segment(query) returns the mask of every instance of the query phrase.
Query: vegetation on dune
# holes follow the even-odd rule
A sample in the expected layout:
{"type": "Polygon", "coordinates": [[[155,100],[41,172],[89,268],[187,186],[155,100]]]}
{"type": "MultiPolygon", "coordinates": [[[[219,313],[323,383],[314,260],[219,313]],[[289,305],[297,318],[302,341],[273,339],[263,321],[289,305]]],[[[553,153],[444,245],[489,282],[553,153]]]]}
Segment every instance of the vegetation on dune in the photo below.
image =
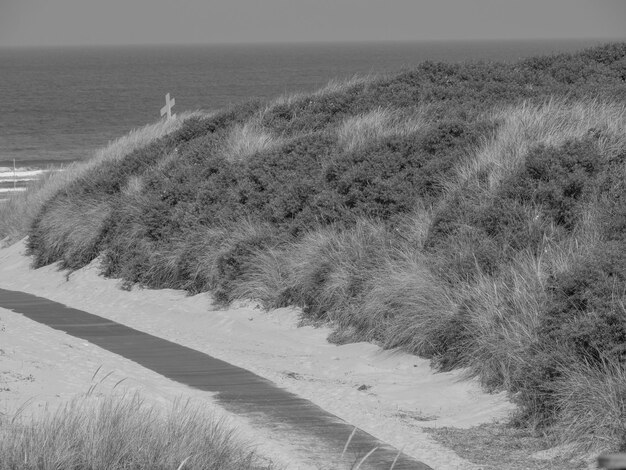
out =
{"type": "Polygon", "coordinates": [[[14,242],[20,239],[27,233],[34,217],[42,210],[42,206],[59,191],[65,188],[68,183],[78,178],[90,169],[107,161],[119,160],[135,149],[145,146],[156,139],[178,128],[182,121],[194,116],[207,115],[200,112],[186,112],[181,114],[181,121],[176,120],[162,121],[135,130],[111,143],[105,148],[98,150],[91,159],[81,162],[74,162],[59,172],[51,172],[46,174],[44,178],[32,183],[27,192],[12,193],[7,202],[0,206],[0,235],[14,242]]]}
{"type": "Polygon", "coordinates": [[[390,77],[367,78],[268,103],[246,103],[212,115],[189,117],[175,130],[129,150],[121,157],[100,159],[73,177],[34,193],[43,195],[26,216],[29,248],[36,267],[61,260],[63,267],[77,269],[101,255],[103,273],[124,279],[127,286],[174,287],[194,292],[211,291],[221,303],[244,297],[258,299],[265,306],[300,305],[306,319],[331,322],[336,328],[333,341],[367,340],[430,357],[441,370],[464,367],[489,389],[506,389],[521,407],[517,423],[549,429],[556,438],[575,439],[582,445],[626,450],[626,308],[626,44],[611,44],[576,53],[526,59],[515,63],[424,64],[390,77]]]}

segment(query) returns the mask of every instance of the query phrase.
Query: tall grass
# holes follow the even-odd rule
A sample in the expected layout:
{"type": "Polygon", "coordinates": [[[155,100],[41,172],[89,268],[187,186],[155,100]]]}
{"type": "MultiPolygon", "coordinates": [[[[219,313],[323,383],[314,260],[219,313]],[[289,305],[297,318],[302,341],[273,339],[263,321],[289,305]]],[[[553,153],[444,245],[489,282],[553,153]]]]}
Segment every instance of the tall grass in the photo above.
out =
{"type": "Polygon", "coordinates": [[[525,356],[527,351],[537,340],[537,330],[542,312],[548,299],[546,291],[546,283],[549,273],[542,259],[529,253],[521,253],[513,263],[497,276],[480,275],[476,281],[463,286],[457,294],[462,300],[462,309],[464,316],[465,339],[460,346],[464,358],[463,363],[468,367],[472,375],[477,376],[487,388],[495,388],[504,387],[511,390],[520,376],[520,371],[526,364],[525,356]]]}
{"type": "Polygon", "coordinates": [[[576,443],[579,448],[585,451],[599,451],[609,448],[626,453],[626,365],[606,358],[598,365],[587,362],[580,363],[574,368],[565,368],[555,387],[555,391],[559,415],[559,432],[561,441],[576,443]]]}
{"type": "Polygon", "coordinates": [[[151,469],[197,469],[234,470],[270,468],[252,449],[238,438],[228,424],[205,410],[198,404],[179,400],[166,410],[149,405],[137,395],[131,396],[108,396],[101,398],[82,396],[53,411],[49,410],[29,418],[0,416],[0,470],[51,470],[76,468],[94,470],[151,469]]]}
{"type": "Polygon", "coordinates": [[[42,266],[61,259],[63,268],[71,268],[83,266],[83,260],[93,260],[98,254],[101,235],[113,210],[114,200],[97,197],[70,200],[66,199],[56,200],[49,203],[46,211],[47,217],[43,218],[39,227],[40,243],[45,244],[48,248],[39,260],[42,266]]]}
{"type": "Polygon", "coordinates": [[[223,151],[226,159],[230,161],[243,161],[258,152],[278,146],[282,143],[282,139],[274,136],[260,125],[260,119],[252,119],[241,125],[235,125],[228,136],[225,143],[223,151]]]}
{"type": "Polygon", "coordinates": [[[385,226],[372,220],[362,219],[352,228],[345,230],[328,228],[310,232],[292,247],[287,262],[294,285],[293,292],[297,303],[304,306],[306,315],[314,319],[325,318],[332,321],[338,321],[343,311],[353,299],[361,295],[367,281],[375,267],[385,259],[386,254],[391,247],[392,241],[385,226]]]}
{"type": "Polygon", "coordinates": [[[405,247],[396,253],[389,253],[386,258],[373,269],[364,287],[362,299],[352,305],[343,321],[355,326],[361,333],[360,337],[367,340],[375,340],[386,348],[400,347],[412,353],[431,358],[445,351],[448,325],[456,311],[456,305],[449,289],[438,280],[428,267],[424,256],[405,247]]]}
{"type": "MultiPolygon", "coordinates": [[[[297,302],[294,297],[296,284],[291,267],[288,263],[290,255],[290,247],[286,245],[255,252],[250,262],[248,268],[235,283],[231,295],[233,299],[247,299],[259,302],[266,309],[285,307],[297,302]]],[[[292,245],[291,249],[296,249],[292,245]]]]}

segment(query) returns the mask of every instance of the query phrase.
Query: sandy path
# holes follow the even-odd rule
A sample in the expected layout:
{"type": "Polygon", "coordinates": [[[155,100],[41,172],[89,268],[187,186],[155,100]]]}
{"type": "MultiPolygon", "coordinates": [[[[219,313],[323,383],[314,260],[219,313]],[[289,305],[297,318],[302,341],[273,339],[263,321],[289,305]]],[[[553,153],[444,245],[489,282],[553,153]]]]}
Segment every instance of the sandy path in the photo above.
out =
{"type": "MultiPolygon", "coordinates": [[[[420,428],[424,426],[469,426],[504,418],[513,407],[502,394],[486,395],[474,381],[460,381],[460,372],[433,374],[426,361],[397,351],[382,351],[376,346],[365,343],[337,346],[326,343],[328,328],[297,327],[297,310],[280,309],[267,313],[248,305],[240,305],[228,310],[213,309],[208,295],[188,297],[181,292],[170,290],[146,290],[120,291],[116,281],[98,278],[95,263],[68,278],[52,266],[33,271],[28,268],[29,260],[22,255],[23,244],[0,250],[0,287],[34,293],[113,320],[201,351],[252,371],[311,401],[437,469],[473,468],[471,464],[434,442],[420,428]]],[[[98,351],[73,358],[72,362],[85,364],[84,379],[91,379],[92,367],[99,360],[86,361],[90,354],[103,354],[98,351]]],[[[163,385],[157,395],[190,392],[185,386],[163,385]]],[[[6,331],[15,331],[14,317],[8,324],[4,319],[16,314],[4,311],[0,315],[6,331]]],[[[60,373],[58,382],[64,390],[57,399],[72,392],[60,373]]],[[[281,449],[264,449],[278,457],[281,449]]],[[[134,371],[133,378],[151,376],[134,371]]],[[[23,346],[37,359],[33,347],[23,346]]],[[[117,364],[107,355],[106,364],[117,364]]],[[[35,377],[34,384],[48,379],[35,377]]],[[[118,368],[120,379],[127,372],[118,368]]],[[[167,380],[155,374],[152,379],[167,380]]],[[[86,348],[100,349],[90,345],[82,345],[86,348]]]]}
{"type": "Polygon", "coordinates": [[[321,468],[333,461],[333,468],[352,468],[356,459],[365,459],[359,468],[374,470],[393,468],[399,470],[431,470],[427,466],[361,430],[352,433],[354,427],[312,403],[247,370],[181,345],[45,298],[22,292],[0,288],[0,306],[55,329],[89,342],[124,357],[177,382],[212,393],[219,406],[246,419],[252,420],[259,432],[270,433],[277,442],[288,442],[290,448],[298,447],[299,453],[311,455],[311,461],[321,468]],[[351,436],[351,441],[345,454],[346,436],[351,436]]]}

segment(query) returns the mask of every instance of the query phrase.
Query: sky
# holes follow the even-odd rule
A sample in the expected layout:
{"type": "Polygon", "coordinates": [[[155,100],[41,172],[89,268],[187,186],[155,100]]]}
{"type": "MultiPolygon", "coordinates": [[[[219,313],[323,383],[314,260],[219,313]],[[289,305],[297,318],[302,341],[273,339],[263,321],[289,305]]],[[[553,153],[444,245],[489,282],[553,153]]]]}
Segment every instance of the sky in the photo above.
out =
{"type": "Polygon", "coordinates": [[[0,47],[30,46],[153,44],[299,42],[342,41],[389,41],[590,38],[598,39],[626,38],[626,0],[0,0],[0,47]]]}

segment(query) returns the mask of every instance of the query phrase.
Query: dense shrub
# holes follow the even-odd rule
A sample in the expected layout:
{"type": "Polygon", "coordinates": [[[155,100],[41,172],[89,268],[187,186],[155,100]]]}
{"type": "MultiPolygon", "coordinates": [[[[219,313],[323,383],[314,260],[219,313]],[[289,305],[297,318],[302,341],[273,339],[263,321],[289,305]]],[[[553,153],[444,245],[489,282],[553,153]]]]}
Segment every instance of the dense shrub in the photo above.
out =
{"type": "Polygon", "coordinates": [[[580,216],[581,206],[590,196],[595,185],[595,178],[603,165],[596,143],[592,138],[583,140],[567,142],[558,148],[542,145],[532,150],[526,157],[523,169],[517,174],[502,184],[501,197],[541,206],[543,216],[572,231],[580,216]]]}
{"type": "MultiPolygon", "coordinates": [[[[597,375],[611,364],[611,373],[623,377],[618,371],[626,365],[626,244],[624,226],[626,207],[623,200],[623,168],[619,169],[610,161],[604,160],[603,173],[597,179],[606,183],[612,180],[617,184],[595,184],[593,191],[611,194],[611,198],[600,198],[599,216],[596,222],[601,239],[584,254],[577,257],[569,269],[557,273],[550,278],[546,292],[550,298],[537,329],[537,342],[529,351],[526,358],[527,366],[517,379],[518,401],[529,418],[550,423],[560,418],[559,411],[563,406],[563,388],[565,383],[571,384],[572,376],[580,377],[580,370],[586,370],[591,375],[597,375]]],[[[604,401],[606,405],[624,407],[624,396],[616,402],[604,401]]],[[[584,419],[584,426],[595,427],[597,423],[584,419]]],[[[568,403],[567,408],[583,405],[568,403]]],[[[609,422],[607,426],[613,430],[615,425],[609,422]]],[[[574,423],[577,429],[581,423],[574,423]]],[[[605,411],[613,413],[614,409],[605,411]]]]}
{"type": "Polygon", "coordinates": [[[260,218],[294,233],[313,226],[317,223],[317,208],[311,203],[322,188],[321,176],[323,167],[336,142],[335,137],[326,133],[306,135],[292,140],[280,147],[257,155],[249,160],[241,169],[240,177],[237,188],[239,202],[248,215],[260,218]]]}
{"type": "Polygon", "coordinates": [[[451,122],[444,121],[432,128],[418,133],[400,136],[393,136],[374,142],[370,146],[354,150],[334,158],[325,171],[324,177],[329,193],[328,198],[334,198],[341,207],[347,208],[349,212],[356,215],[388,219],[395,215],[410,212],[417,203],[430,204],[443,192],[442,183],[449,175],[457,161],[462,158],[467,148],[476,145],[482,135],[489,127],[482,123],[469,124],[461,121],[451,122]]]}
{"type": "Polygon", "coordinates": [[[626,299],[626,243],[613,241],[603,243],[574,266],[572,270],[556,275],[549,288],[552,294],[552,301],[540,329],[543,341],[566,344],[581,358],[600,360],[600,356],[626,363],[626,311],[624,307],[626,299]]]}

